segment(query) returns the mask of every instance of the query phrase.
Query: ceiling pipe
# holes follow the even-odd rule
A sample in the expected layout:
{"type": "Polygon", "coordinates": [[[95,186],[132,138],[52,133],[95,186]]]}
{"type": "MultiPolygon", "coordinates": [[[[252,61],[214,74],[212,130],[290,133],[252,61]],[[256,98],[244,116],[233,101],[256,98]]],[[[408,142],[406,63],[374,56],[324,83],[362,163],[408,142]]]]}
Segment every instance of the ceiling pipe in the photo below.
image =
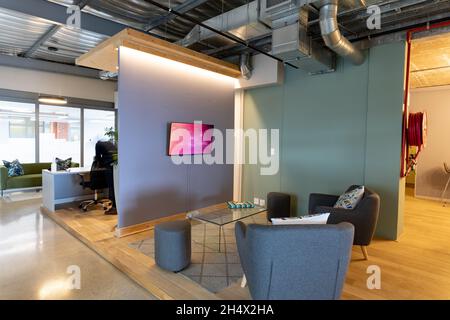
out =
{"type": "Polygon", "coordinates": [[[252,75],[252,71],[251,54],[247,52],[240,55],[240,68],[242,76],[245,80],[249,80],[250,79],[252,75]]]}
{"type": "Polygon", "coordinates": [[[320,18],[319,20],[322,37],[327,47],[328,47],[339,55],[352,61],[356,65],[361,65],[365,59],[364,54],[342,35],[337,21],[338,5],[338,0],[322,0],[320,3],[320,18]]]}
{"type": "Polygon", "coordinates": [[[188,21],[215,33],[219,35],[236,43],[243,45],[247,48],[255,52],[262,54],[280,62],[295,69],[298,69],[298,67],[275,56],[249,44],[248,42],[243,40],[238,37],[233,35],[226,32],[221,31],[210,26],[196,19],[185,13],[181,13],[174,10],[154,0],[145,0],[154,6],[173,14],[178,17],[184,20],[188,21]]]}

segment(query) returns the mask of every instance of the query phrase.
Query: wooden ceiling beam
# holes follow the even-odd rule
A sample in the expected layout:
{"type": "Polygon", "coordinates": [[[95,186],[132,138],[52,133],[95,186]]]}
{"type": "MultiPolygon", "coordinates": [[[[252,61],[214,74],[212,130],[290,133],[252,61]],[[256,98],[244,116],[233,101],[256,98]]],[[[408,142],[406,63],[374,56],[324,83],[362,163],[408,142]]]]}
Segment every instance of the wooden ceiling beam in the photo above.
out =
{"type": "Polygon", "coordinates": [[[110,38],[77,59],[76,64],[78,65],[111,72],[117,72],[118,68],[118,48],[122,46],[148,53],[179,62],[235,78],[240,77],[241,73],[237,65],[218,59],[209,56],[154,37],[148,34],[131,29],[126,29],[110,38]]]}

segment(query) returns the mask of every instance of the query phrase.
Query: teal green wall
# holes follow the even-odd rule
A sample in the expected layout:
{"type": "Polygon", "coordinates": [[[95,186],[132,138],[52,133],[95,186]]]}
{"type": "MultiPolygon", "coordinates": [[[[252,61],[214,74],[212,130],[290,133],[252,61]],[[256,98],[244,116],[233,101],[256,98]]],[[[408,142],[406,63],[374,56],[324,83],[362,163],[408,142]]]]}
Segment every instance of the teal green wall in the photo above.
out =
{"type": "Polygon", "coordinates": [[[365,184],[378,192],[381,198],[381,205],[380,218],[378,224],[377,235],[389,239],[396,239],[402,231],[403,223],[404,179],[399,179],[401,162],[402,111],[404,91],[405,47],[403,43],[373,47],[370,52],[367,116],[367,127],[365,184]]]}
{"type": "Polygon", "coordinates": [[[367,54],[367,59],[362,66],[355,66],[339,58],[336,72],[322,75],[310,76],[303,71],[287,68],[284,85],[247,90],[245,94],[244,109],[244,129],[257,128],[280,129],[280,169],[278,174],[273,176],[260,176],[260,165],[244,164],[243,175],[243,198],[252,201],[254,197],[265,198],[269,191],[280,191],[292,194],[295,201],[293,212],[298,215],[307,214],[308,195],[313,192],[340,194],[351,184],[363,184],[379,193],[382,198],[382,206],[377,234],[382,237],[395,240],[400,232],[399,225],[398,209],[401,204],[399,200],[399,185],[402,107],[405,52],[405,43],[397,43],[372,48],[367,54]]]}

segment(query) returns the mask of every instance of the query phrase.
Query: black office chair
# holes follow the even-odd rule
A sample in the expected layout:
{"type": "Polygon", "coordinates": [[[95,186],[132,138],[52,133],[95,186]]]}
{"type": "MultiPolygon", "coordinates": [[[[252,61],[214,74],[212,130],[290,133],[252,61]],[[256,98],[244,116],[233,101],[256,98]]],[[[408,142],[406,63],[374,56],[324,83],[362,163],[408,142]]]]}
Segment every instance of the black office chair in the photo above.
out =
{"type": "Polygon", "coordinates": [[[111,200],[107,199],[99,199],[99,191],[108,188],[107,169],[100,167],[98,161],[94,160],[89,175],[82,174],[80,175],[82,180],[80,184],[85,188],[89,188],[94,191],[94,199],[84,201],[80,203],[79,208],[85,212],[91,207],[101,204],[104,211],[108,210],[111,205],[111,200]]]}
{"type": "Polygon", "coordinates": [[[113,166],[115,155],[117,155],[117,146],[113,142],[109,141],[98,141],[95,146],[96,154],[96,160],[98,160],[99,164],[102,168],[106,168],[106,177],[109,190],[109,195],[108,196],[111,201],[111,208],[104,213],[110,215],[115,215],[117,214],[115,198],[114,182],[113,171],[113,166]]]}

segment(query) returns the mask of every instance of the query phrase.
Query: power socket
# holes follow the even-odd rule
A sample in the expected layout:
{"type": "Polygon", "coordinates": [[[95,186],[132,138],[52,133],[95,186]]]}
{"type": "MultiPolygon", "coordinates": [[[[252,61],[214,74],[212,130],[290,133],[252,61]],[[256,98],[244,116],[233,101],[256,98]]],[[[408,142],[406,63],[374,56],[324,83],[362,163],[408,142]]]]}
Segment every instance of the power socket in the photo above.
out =
{"type": "Polygon", "coordinates": [[[266,201],[265,199],[260,199],[259,204],[260,206],[265,207],[266,201]]]}
{"type": "Polygon", "coordinates": [[[259,205],[260,203],[260,199],[255,197],[253,202],[255,203],[253,204],[259,205]]]}

